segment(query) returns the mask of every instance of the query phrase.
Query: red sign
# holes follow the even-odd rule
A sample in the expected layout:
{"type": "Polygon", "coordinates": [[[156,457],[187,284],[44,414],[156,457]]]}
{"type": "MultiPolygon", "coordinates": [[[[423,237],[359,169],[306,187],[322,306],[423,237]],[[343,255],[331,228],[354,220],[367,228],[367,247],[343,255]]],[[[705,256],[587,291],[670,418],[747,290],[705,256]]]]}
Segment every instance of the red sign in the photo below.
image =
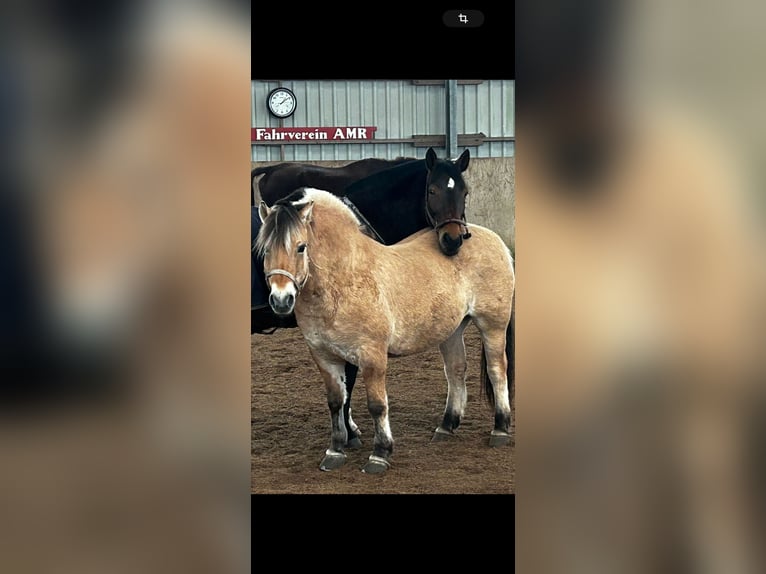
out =
{"type": "Polygon", "coordinates": [[[312,143],[320,141],[354,141],[374,139],[374,134],[377,128],[373,126],[359,126],[351,127],[344,126],[340,127],[266,128],[251,128],[251,142],[312,143]]]}

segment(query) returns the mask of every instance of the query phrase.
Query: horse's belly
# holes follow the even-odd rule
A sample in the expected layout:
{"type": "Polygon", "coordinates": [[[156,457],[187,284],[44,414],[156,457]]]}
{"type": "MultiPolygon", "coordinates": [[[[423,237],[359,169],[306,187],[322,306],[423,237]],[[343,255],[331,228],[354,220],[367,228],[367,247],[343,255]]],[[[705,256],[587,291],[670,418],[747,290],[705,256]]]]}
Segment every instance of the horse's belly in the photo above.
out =
{"type": "Polygon", "coordinates": [[[447,339],[458,327],[465,316],[464,312],[455,311],[441,315],[437,320],[433,315],[425,316],[411,315],[402,319],[398,323],[393,325],[392,333],[389,340],[389,355],[408,355],[434,348],[447,339]]]}
{"type": "Polygon", "coordinates": [[[318,328],[302,326],[301,330],[305,340],[309,347],[323,355],[331,356],[340,358],[352,364],[358,365],[360,360],[360,354],[358,346],[348,339],[348,337],[329,331],[318,328]]]}
{"type": "Polygon", "coordinates": [[[303,306],[296,306],[297,322],[309,346],[322,354],[335,356],[357,365],[365,355],[383,353],[393,356],[410,355],[434,348],[447,339],[458,327],[468,312],[468,303],[438,296],[432,298],[429,303],[416,309],[410,308],[396,312],[389,309],[362,318],[356,313],[349,316],[342,307],[336,308],[331,320],[322,315],[307,313],[303,306]]]}

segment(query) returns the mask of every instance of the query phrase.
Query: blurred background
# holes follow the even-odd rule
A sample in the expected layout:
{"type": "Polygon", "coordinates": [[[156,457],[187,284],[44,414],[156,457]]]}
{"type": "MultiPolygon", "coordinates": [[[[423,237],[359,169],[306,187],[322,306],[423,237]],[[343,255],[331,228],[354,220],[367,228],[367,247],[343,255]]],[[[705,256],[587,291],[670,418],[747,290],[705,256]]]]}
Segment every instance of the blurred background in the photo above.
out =
{"type": "Polygon", "coordinates": [[[516,344],[517,480],[517,570],[521,572],[717,572],[763,572],[765,448],[766,442],[764,223],[766,129],[763,6],[753,2],[627,1],[589,0],[578,2],[522,0],[516,3],[517,133],[516,184],[517,340],[516,344]]]}
{"type": "Polygon", "coordinates": [[[249,570],[250,542],[249,457],[250,452],[249,301],[249,223],[245,187],[249,177],[250,3],[241,2],[102,2],[36,0],[4,3],[0,20],[0,324],[0,456],[4,466],[0,478],[0,570],[6,572],[241,572],[249,570]]]}

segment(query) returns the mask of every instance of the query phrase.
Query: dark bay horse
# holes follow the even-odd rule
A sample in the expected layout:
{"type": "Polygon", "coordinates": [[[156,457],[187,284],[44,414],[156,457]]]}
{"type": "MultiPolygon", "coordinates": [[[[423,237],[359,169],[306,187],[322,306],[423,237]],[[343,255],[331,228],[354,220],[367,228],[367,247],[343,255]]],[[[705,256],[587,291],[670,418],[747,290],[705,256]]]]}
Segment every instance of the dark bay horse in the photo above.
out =
{"type": "Polygon", "coordinates": [[[373,174],[407,162],[416,161],[416,158],[410,158],[401,157],[393,160],[370,158],[354,161],[343,166],[335,167],[327,167],[298,162],[287,162],[251,169],[251,206],[255,206],[254,186],[256,177],[263,176],[258,182],[261,199],[270,205],[301,187],[314,187],[326,190],[338,195],[343,195],[347,187],[353,183],[373,174]]]}
{"type": "Polygon", "coordinates": [[[424,160],[416,160],[369,176],[348,186],[344,194],[378,233],[385,244],[393,244],[421,229],[430,227],[436,230],[440,249],[446,255],[451,256],[457,253],[463,240],[470,236],[465,229],[465,203],[469,191],[462,174],[468,169],[471,153],[466,149],[456,160],[438,159],[433,148],[429,148],[424,160]]]}
{"type": "Polygon", "coordinates": [[[451,435],[459,424],[467,403],[464,329],[472,321],[480,331],[493,396],[494,426],[489,439],[490,447],[510,444],[511,412],[507,379],[506,332],[510,320],[515,283],[512,258],[508,247],[496,233],[478,225],[466,225],[474,239],[454,257],[445,257],[425,228],[395,245],[383,245],[360,232],[364,224],[340,198],[326,191],[310,188],[298,190],[270,208],[262,201],[258,214],[263,223],[254,248],[264,258],[264,268],[269,288],[269,304],[276,314],[287,315],[293,313],[325,383],[332,422],[331,442],[319,467],[330,471],[345,464],[345,449],[357,433],[346,407],[349,392],[346,379],[346,364],[358,365],[364,374],[368,408],[375,424],[372,454],[362,470],[367,473],[382,473],[389,468],[394,445],[389,423],[386,375],[388,357],[412,355],[438,345],[444,361],[448,390],[442,423],[435,430],[434,440],[451,435]]]}

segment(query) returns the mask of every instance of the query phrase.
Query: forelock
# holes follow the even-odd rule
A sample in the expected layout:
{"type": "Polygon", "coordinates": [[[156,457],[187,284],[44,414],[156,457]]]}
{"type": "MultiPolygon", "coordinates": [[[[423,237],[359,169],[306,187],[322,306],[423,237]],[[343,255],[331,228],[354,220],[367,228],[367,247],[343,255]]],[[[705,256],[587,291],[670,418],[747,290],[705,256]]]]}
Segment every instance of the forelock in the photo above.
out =
{"type": "Polygon", "coordinates": [[[280,200],[275,203],[273,208],[263,223],[256,239],[254,249],[259,256],[263,257],[266,251],[283,247],[289,251],[296,235],[298,235],[303,224],[299,212],[308,204],[304,203],[294,203],[288,200],[280,200]]]}

